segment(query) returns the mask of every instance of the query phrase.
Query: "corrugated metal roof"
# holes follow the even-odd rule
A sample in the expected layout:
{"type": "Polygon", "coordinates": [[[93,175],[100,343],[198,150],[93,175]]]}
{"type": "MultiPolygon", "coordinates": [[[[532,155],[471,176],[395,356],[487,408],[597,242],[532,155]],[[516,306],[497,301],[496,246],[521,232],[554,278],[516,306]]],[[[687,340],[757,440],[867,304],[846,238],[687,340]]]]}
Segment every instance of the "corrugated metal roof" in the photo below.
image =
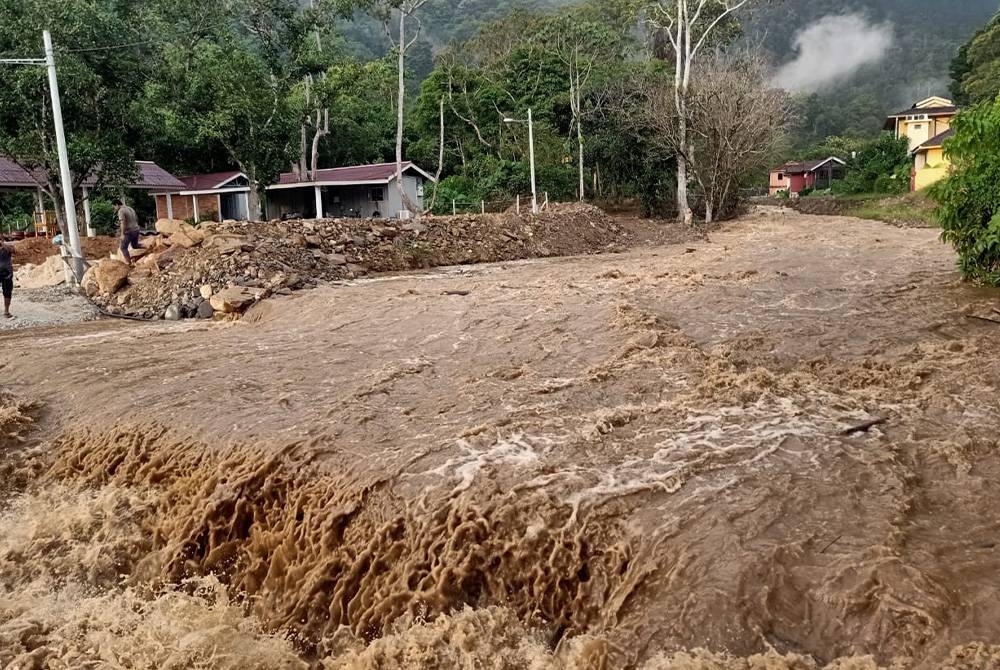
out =
{"type": "MultiPolygon", "coordinates": [[[[292,172],[281,174],[277,185],[306,184],[319,182],[328,183],[333,182],[356,183],[361,182],[382,183],[386,182],[396,174],[396,163],[377,164],[335,168],[317,170],[314,179],[305,179],[292,172]]],[[[408,161],[401,164],[404,171],[414,166],[408,161]]]]}
{"type": "MultiPolygon", "coordinates": [[[[152,161],[137,161],[136,165],[139,173],[139,178],[129,187],[134,188],[155,190],[178,189],[185,189],[185,184],[152,161]]],[[[7,157],[0,156],[0,187],[19,187],[32,188],[37,186],[38,182],[28,171],[7,157]]],[[[90,186],[96,183],[96,178],[90,178],[84,181],[84,185],[90,186]]],[[[35,172],[39,179],[43,178],[40,170],[35,172]]]]}
{"type": "Polygon", "coordinates": [[[0,186],[9,187],[33,187],[37,185],[37,181],[33,179],[31,174],[13,161],[6,157],[0,155],[0,186]]]}
{"type": "Polygon", "coordinates": [[[183,188],[185,184],[152,161],[137,161],[137,166],[139,167],[140,177],[137,183],[131,185],[132,188],[142,188],[162,190],[164,189],[183,188]]]}
{"type": "Polygon", "coordinates": [[[213,173],[180,177],[180,181],[184,183],[186,190],[208,190],[218,188],[232,180],[243,175],[241,171],[226,171],[213,173]]]}
{"type": "Polygon", "coordinates": [[[843,162],[833,157],[829,158],[804,162],[787,163],[777,169],[790,174],[805,174],[813,171],[829,162],[833,161],[843,165],[843,162]]]}

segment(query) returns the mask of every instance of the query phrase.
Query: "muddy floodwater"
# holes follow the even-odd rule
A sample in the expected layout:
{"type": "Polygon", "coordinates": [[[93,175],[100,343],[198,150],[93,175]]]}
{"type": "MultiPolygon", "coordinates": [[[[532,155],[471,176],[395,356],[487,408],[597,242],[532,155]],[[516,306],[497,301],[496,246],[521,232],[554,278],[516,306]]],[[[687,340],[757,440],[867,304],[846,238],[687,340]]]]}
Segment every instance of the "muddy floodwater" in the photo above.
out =
{"type": "Polygon", "coordinates": [[[708,241],[608,255],[457,268],[327,287],[261,303],[242,322],[157,324],[103,322],[2,334],[3,513],[0,517],[0,668],[702,668],[1000,668],[1000,328],[999,320],[1000,294],[961,283],[952,251],[930,230],[901,229],[854,219],[761,212],[710,234],[708,241]]]}

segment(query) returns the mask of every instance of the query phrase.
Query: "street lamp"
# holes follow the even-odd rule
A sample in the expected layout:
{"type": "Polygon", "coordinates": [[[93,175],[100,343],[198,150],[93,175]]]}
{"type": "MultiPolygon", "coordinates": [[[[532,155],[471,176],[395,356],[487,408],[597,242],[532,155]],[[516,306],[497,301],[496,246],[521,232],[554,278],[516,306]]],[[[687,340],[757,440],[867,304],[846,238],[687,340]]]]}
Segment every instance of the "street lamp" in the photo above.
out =
{"type": "Polygon", "coordinates": [[[45,58],[0,59],[0,64],[43,66],[47,68],[50,92],[53,110],[53,121],[55,126],[61,181],[69,240],[69,252],[72,259],[71,268],[74,280],[79,281],[82,275],[82,253],[77,225],[76,211],[72,188],[72,178],[69,166],[68,155],[52,42],[50,32],[45,30],[43,36],[45,58]]]}
{"type": "MultiPolygon", "coordinates": [[[[532,214],[538,214],[535,164],[534,145],[532,110],[528,107],[526,124],[528,125],[529,143],[529,151],[530,173],[532,197],[532,214]]],[[[504,117],[503,122],[508,124],[517,123],[525,123],[525,121],[520,120],[509,117],[504,117]]]]}

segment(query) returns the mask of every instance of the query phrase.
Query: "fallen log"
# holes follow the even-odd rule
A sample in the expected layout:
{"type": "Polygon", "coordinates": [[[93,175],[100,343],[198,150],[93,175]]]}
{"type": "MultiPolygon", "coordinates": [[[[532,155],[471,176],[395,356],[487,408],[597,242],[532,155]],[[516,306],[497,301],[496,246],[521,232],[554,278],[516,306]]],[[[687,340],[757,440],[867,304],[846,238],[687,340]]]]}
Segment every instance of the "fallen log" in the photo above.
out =
{"type": "Polygon", "coordinates": [[[1000,325],[1000,319],[993,319],[993,318],[974,315],[968,314],[970,315],[964,315],[968,318],[971,319],[1000,325]]]}
{"type": "Polygon", "coordinates": [[[841,432],[841,435],[846,436],[850,436],[862,432],[867,432],[874,427],[885,423],[889,420],[884,417],[875,417],[847,428],[841,432]]]}

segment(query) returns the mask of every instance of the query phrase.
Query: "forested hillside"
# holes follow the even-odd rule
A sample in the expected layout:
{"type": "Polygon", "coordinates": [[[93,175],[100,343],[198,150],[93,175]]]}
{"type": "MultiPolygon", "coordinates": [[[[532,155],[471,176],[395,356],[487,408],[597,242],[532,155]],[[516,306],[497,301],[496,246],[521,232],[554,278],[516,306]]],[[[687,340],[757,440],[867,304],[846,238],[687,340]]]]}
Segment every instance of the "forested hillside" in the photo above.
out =
{"type": "MultiPolygon", "coordinates": [[[[998,0],[963,0],[952,2],[932,0],[832,0],[820,3],[786,0],[785,2],[760,9],[747,26],[747,38],[761,41],[780,64],[795,57],[795,35],[827,16],[857,13],[864,17],[866,24],[876,30],[884,28],[891,36],[891,41],[882,58],[862,66],[851,75],[816,92],[810,99],[803,140],[813,140],[832,135],[870,135],[878,130],[888,108],[904,107],[919,98],[934,94],[947,95],[950,85],[949,68],[958,48],[988,21],[998,9],[998,0]]],[[[829,58],[840,59],[859,46],[844,35],[843,44],[832,42],[829,58]]]]}
{"type": "MultiPolygon", "coordinates": [[[[761,3],[743,16],[745,41],[766,48],[777,67],[797,58],[796,37],[828,17],[854,16],[870,30],[862,35],[843,34],[843,39],[828,41],[824,59],[835,63],[859,49],[870,48],[871,37],[886,39],[887,45],[879,58],[872,58],[845,77],[834,78],[815,90],[806,91],[804,123],[796,143],[804,146],[834,135],[869,136],[877,132],[888,109],[902,108],[919,98],[949,91],[949,66],[958,48],[989,20],[998,8],[998,0],[963,0],[945,3],[938,0],[833,0],[817,3],[800,0],[761,3]]],[[[409,62],[412,77],[421,81],[432,69],[434,56],[452,42],[466,40],[482,28],[518,8],[545,10],[573,3],[560,0],[431,0],[422,10],[422,34],[409,62]]],[[[378,57],[391,47],[381,26],[369,16],[361,14],[344,28],[351,48],[364,58],[378,57]]],[[[638,7],[642,4],[618,0],[610,4],[638,7]]]]}

